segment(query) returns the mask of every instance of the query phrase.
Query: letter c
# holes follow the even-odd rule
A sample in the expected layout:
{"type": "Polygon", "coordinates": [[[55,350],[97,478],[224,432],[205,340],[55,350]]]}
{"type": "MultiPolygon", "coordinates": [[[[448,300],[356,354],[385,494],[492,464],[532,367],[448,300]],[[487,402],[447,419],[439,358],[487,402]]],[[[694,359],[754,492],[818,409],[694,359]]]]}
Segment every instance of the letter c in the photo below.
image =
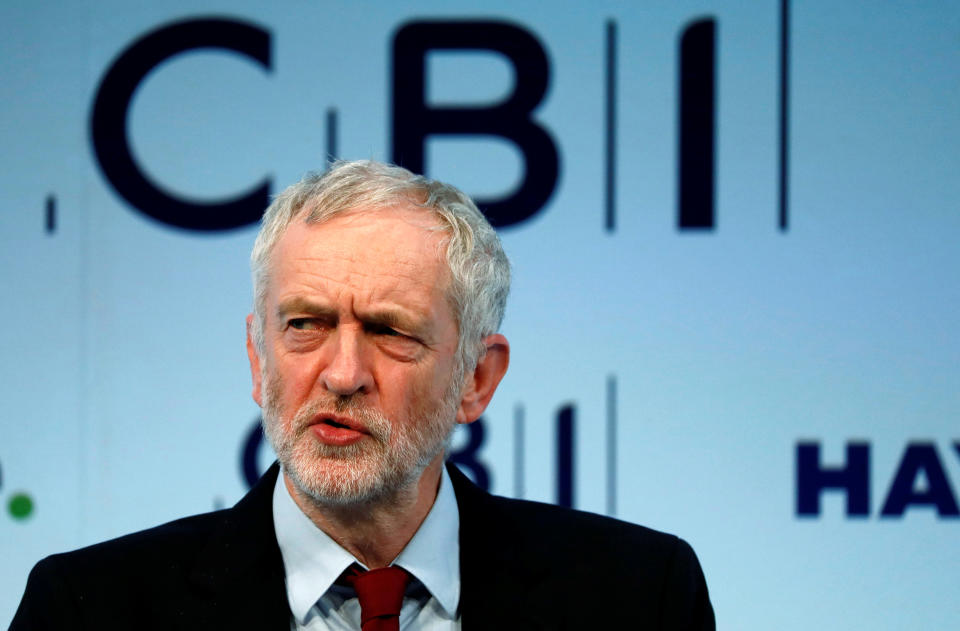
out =
{"type": "Polygon", "coordinates": [[[176,54],[200,48],[216,48],[236,52],[257,63],[269,72],[271,68],[270,33],[259,26],[234,20],[213,18],[184,20],[172,23],[146,34],[123,51],[106,72],[97,91],[91,113],[91,140],[97,161],[104,175],[119,195],[139,211],[155,220],[174,227],[197,231],[220,231],[241,227],[258,221],[268,203],[271,181],[269,177],[238,196],[210,203],[198,203],[172,194],[150,180],[134,159],[128,139],[128,116],[132,97],[142,81],[156,66],[176,54]]]}

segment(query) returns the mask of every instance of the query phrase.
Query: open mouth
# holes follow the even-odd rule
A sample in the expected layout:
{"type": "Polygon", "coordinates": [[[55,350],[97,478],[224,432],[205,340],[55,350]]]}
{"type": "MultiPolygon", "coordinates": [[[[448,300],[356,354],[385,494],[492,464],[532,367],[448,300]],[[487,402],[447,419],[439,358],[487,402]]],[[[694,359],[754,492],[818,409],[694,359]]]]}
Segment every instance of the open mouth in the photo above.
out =
{"type": "Polygon", "coordinates": [[[359,424],[355,423],[352,419],[341,417],[321,417],[311,427],[314,436],[324,443],[332,445],[348,445],[363,439],[366,433],[359,424]]]}

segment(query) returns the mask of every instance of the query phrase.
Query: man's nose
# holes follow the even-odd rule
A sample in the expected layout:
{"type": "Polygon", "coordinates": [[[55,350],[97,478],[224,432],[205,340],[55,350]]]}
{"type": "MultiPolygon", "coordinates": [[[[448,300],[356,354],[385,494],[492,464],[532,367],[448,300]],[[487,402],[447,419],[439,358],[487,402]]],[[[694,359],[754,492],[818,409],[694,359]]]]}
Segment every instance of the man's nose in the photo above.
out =
{"type": "Polygon", "coordinates": [[[369,393],[373,384],[373,378],[366,361],[363,345],[362,333],[341,329],[327,342],[330,344],[328,361],[320,376],[324,386],[330,392],[337,395],[350,395],[358,392],[363,393],[369,393]]]}

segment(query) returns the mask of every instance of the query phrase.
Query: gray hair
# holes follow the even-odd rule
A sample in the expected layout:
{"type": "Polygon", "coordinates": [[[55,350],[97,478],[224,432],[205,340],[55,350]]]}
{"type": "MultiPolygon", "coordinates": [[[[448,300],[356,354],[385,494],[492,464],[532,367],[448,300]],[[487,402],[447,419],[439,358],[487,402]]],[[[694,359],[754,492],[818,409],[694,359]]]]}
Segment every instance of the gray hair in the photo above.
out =
{"type": "Polygon", "coordinates": [[[485,350],[483,338],[497,331],[502,323],[510,282],[510,266],[496,232],[469,197],[453,186],[417,175],[403,168],[373,161],[338,161],[325,173],[311,173],[279,194],[265,211],[251,255],[251,268],[254,291],[253,337],[259,353],[263,356],[265,307],[272,251],[290,224],[299,219],[306,223],[322,223],[338,215],[357,210],[374,211],[403,204],[421,208],[433,214],[447,234],[445,255],[451,275],[447,298],[458,324],[457,379],[462,379],[465,370],[473,369],[485,350]]]}

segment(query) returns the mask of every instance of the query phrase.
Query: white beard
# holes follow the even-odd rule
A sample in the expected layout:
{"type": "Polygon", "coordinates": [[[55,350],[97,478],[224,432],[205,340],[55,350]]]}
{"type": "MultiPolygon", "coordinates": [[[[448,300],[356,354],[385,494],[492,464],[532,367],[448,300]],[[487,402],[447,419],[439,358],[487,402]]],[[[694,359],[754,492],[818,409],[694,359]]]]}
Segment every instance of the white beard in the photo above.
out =
{"type": "Polygon", "coordinates": [[[283,384],[264,370],[263,378],[264,388],[262,415],[264,430],[286,473],[297,489],[320,505],[348,506],[389,501],[404,489],[416,484],[425,468],[447,448],[454,427],[459,391],[454,381],[438,405],[429,407],[425,405],[414,411],[403,424],[394,424],[378,410],[364,405],[361,393],[345,397],[331,395],[303,404],[290,419],[285,419],[279,402],[283,384]],[[367,434],[357,442],[343,446],[322,444],[313,435],[308,423],[324,413],[348,415],[359,423],[367,434]]]}

